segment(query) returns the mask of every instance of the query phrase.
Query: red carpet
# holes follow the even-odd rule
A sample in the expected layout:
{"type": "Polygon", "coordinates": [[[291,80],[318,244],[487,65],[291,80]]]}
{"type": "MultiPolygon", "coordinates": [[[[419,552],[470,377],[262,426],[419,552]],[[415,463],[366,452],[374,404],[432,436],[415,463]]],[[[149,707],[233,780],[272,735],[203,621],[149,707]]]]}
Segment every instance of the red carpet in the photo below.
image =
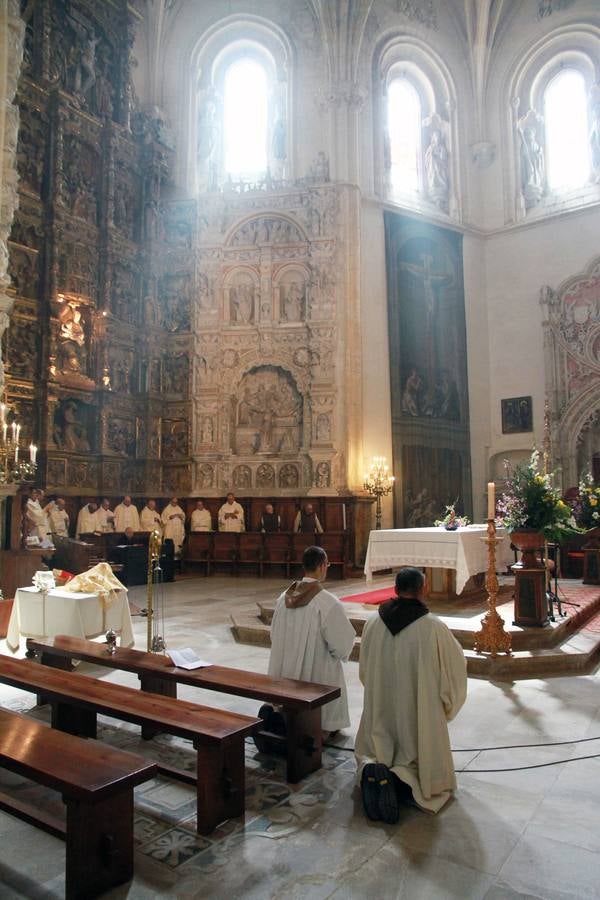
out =
{"type": "Polygon", "coordinates": [[[390,599],[394,596],[394,589],[392,585],[386,588],[374,590],[359,594],[343,596],[339,598],[342,602],[351,602],[372,605],[378,605],[390,599]]]}

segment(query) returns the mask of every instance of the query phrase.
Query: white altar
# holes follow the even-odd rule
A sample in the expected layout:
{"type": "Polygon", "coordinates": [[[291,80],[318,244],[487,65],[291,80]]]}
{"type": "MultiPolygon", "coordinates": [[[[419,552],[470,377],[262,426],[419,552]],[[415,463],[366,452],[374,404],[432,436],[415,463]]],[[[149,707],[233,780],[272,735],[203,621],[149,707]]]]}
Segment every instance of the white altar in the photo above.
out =
{"type": "MultiPolygon", "coordinates": [[[[442,527],[373,530],[370,534],[364,569],[368,581],[372,580],[374,572],[382,569],[395,568],[408,565],[423,568],[451,570],[455,573],[455,589],[457,594],[461,593],[471,578],[487,570],[487,546],[482,539],[487,535],[487,525],[471,525],[448,532],[442,527]]],[[[506,532],[500,528],[497,532],[498,542],[496,552],[497,571],[502,571],[515,560],[510,547],[510,541],[506,532]]]]}
{"type": "Polygon", "coordinates": [[[120,645],[124,647],[134,646],[133,631],[127,591],[120,591],[110,606],[106,607],[96,593],[70,593],[57,588],[48,592],[46,597],[33,586],[17,589],[8,626],[6,641],[10,651],[17,652],[21,637],[52,640],[56,635],[62,634],[83,638],[94,638],[103,634],[111,627],[120,637],[120,645]]]}

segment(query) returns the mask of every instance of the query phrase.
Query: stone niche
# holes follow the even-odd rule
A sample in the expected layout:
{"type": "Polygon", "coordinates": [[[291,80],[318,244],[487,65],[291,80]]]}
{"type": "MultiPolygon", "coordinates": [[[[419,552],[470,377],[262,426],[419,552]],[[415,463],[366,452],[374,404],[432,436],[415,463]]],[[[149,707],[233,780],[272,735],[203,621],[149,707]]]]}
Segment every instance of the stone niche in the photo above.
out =
{"type": "Polygon", "coordinates": [[[234,416],[231,452],[237,455],[259,454],[298,455],[302,444],[303,400],[290,373],[278,367],[266,365],[253,369],[242,378],[234,405],[234,416]]]}

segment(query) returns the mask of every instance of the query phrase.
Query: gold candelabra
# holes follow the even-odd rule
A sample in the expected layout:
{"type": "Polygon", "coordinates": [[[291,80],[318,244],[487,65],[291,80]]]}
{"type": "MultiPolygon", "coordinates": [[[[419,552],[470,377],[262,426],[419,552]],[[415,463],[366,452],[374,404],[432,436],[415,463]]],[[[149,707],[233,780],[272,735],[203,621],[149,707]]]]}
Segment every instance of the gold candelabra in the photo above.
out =
{"type": "Polygon", "coordinates": [[[488,610],[481,622],[481,630],[475,634],[474,648],[477,653],[489,653],[492,658],[496,657],[499,652],[511,653],[511,634],[504,630],[504,621],[496,609],[497,597],[499,585],[496,573],[496,545],[501,539],[496,537],[496,528],[494,519],[489,517],[487,525],[487,537],[482,539],[488,546],[488,565],[486,577],[487,600],[488,610]]]}
{"type": "Polygon", "coordinates": [[[158,612],[164,629],[164,598],[161,592],[157,598],[154,591],[161,591],[160,555],[162,544],[162,537],[160,531],[156,530],[149,535],[147,579],[147,652],[164,653],[166,648],[164,637],[158,632],[158,624],[155,620],[156,612],[156,602],[158,598],[158,612]]]}
{"type": "Polygon", "coordinates": [[[9,424],[6,417],[11,413],[3,401],[0,405],[0,483],[5,484],[13,482],[33,481],[37,468],[37,447],[31,443],[28,449],[28,459],[26,449],[20,445],[20,438],[21,426],[15,419],[9,424]]]}
{"type": "Polygon", "coordinates": [[[386,463],[386,457],[373,457],[372,463],[370,469],[364,476],[364,489],[376,498],[376,530],[381,529],[382,508],[381,503],[381,498],[389,494],[393,489],[395,479],[393,475],[389,474],[389,467],[386,463]]]}

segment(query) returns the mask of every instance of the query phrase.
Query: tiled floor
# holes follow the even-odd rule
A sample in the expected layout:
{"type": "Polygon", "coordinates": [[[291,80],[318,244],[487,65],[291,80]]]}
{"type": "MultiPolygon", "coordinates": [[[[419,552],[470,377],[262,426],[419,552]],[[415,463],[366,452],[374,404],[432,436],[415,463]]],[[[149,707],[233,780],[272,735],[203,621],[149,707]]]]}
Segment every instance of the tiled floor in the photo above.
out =
{"type": "MultiPolygon", "coordinates": [[[[435,818],[407,808],[396,827],[366,821],[354,783],[353,754],[330,751],[325,771],[293,788],[284,783],[280,766],[248,749],[248,790],[246,819],[229,823],[208,840],[195,835],[193,789],[166,780],[150,783],[136,792],[136,874],[133,882],[106,895],[115,898],[258,898],[442,898],[561,898],[600,898],[600,758],[568,763],[560,761],[600,753],[600,681],[597,675],[507,684],[470,680],[467,704],[450,728],[457,769],[470,769],[458,775],[459,791],[448,807],[435,818]],[[580,741],[561,746],[478,752],[481,747],[580,741]],[[487,771],[558,761],[558,765],[500,773],[487,771]]],[[[235,644],[228,631],[229,614],[250,609],[256,600],[276,597],[281,581],[226,577],[180,581],[165,588],[165,637],[170,647],[192,646],[203,656],[221,663],[265,672],[268,650],[235,644]]],[[[60,841],[0,813],[0,897],[56,898],[64,894],[64,847],[60,841]]],[[[256,702],[183,688],[180,696],[249,713],[256,712],[256,702]]],[[[355,663],[346,665],[353,726],[341,742],[351,747],[360,716],[362,692],[355,663]]],[[[110,726],[102,736],[132,749],[140,747],[135,728],[110,726]]],[[[20,709],[33,707],[33,696],[0,686],[0,703],[20,709]]],[[[185,756],[187,749],[164,737],[147,751],[185,756]]],[[[136,684],[134,676],[81,669],[125,684],[136,684]]],[[[138,646],[145,647],[146,620],[135,617],[134,625],[138,646]]],[[[133,602],[144,604],[144,590],[132,589],[133,602]]],[[[333,589],[345,594],[350,583],[333,589]]]]}

